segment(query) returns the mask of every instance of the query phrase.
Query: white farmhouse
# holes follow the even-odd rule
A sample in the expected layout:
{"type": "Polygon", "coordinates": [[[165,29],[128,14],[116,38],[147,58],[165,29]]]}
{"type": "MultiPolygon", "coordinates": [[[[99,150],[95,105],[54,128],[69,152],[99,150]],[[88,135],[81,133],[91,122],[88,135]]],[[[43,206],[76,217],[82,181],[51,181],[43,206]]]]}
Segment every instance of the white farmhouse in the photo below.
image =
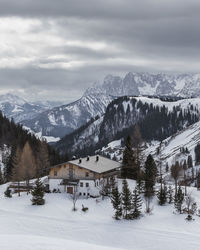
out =
{"type": "Polygon", "coordinates": [[[57,165],[50,168],[49,177],[49,187],[50,191],[59,190],[63,192],[71,193],[78,192],[80,196],[87,196],[95,197],[99,196],[102,187],[105,183],[109,183],[112,177],[116,177],[118,176],[121,165],[119,162],[111,160],[102,156],[95,155],[97,156],[89,156],[85,158],[73,160],[68,162],[57,165]]]}

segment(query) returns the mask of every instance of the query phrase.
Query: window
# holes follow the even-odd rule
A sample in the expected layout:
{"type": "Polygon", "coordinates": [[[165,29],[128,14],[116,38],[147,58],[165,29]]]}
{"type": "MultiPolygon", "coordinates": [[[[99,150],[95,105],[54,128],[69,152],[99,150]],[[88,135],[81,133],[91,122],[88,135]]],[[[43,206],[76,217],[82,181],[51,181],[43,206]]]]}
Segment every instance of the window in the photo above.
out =
{"type": "Polygon", "coordinates": [[[54,171],[54,176],[57,176],[57,171],[54,171]]]}
{"type": "Polygon", "coordinates": [[[80,196],[83,194],[80,192],[79,195],[80,196]]]}
{"type": "Polygon", "coordinates": [[[89,177],[89,172],[86,172],[85,175],[85,177],[89,177]]]}
{"type": "Polygon", "coordinates": [[[84,197],[86,194],[87,193],[83,193],[84,197]]]}
{"type": "Polygon", "coordinates": [[[88,198],[90,195],[90,193],[87,193],[88,198]]]}
{"type": "Polygon", "coordinates": [[[89,183],[86,183],[86,187],[89,187],[89,183]]]}
{"type": "Polygon", "coordinates": [[[80,182],[80,187],[83,187],[83,182],[80,182]]]}

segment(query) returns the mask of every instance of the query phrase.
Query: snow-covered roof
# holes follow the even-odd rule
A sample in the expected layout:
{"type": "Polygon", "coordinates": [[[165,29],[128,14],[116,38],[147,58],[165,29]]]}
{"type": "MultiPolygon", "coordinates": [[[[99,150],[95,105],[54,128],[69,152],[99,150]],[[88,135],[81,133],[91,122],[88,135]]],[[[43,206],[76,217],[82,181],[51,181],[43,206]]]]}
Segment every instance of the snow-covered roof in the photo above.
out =
{"type": "Polygon", "coordinates": [[[102,156],[88,156],[88,157],[83,158],[70,161],[68,162],[70,163],[79,166],[79,167],[87,169],[93,171],[97,173],[103,173],[112,170],[117,169],[121,167],[121,165],[119,162],[106,158],[102,156]],[[98,157],[98,161],[97,158],[98,157]],[[89,161],[88,159],[89,157],[89,161]]]}

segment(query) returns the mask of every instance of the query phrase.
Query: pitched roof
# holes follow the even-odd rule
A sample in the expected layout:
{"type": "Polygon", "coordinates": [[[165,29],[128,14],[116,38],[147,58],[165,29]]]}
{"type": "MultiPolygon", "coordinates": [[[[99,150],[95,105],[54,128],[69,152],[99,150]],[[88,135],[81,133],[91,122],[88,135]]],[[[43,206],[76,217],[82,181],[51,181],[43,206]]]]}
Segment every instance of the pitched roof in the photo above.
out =
{"type": "Polygon", "coordinates": [[[93,171],[97,173],[103,173],[112,170],[117,169],[121,167],[121,165],[119,162],[106,158],[102,156],[98,156],[98,162],[97,160],[97,156],[89,156],[89,160],[87,160],[88,157],[83,158],[70,161],[68,162],[70,163],[86,169],[93,171]]]}

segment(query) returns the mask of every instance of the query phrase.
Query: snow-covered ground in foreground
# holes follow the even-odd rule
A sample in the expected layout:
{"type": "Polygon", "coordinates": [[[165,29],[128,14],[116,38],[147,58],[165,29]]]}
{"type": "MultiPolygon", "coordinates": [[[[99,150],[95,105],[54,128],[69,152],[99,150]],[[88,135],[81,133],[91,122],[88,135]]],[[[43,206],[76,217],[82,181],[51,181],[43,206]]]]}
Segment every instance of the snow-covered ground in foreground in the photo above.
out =
{"type": "MultiPolygon", "coordinates": [[[[195,221],[189,222],[185,220],[186,215],[173,214],[173,205],[167,205],[163,207],[158,206],[156,200],[154,202],[154,208],[151,215],[144,215],[140,220],[130,221],[116,221],[112,218],[113,212],[109,199],[106,199],[97,203],[95,199],[79,199],[77,203],[78,212],[71,211],[72,206],[72,202],[66,194],[46,194],[46,204],[43,206],[32,206],[30,201],[31,195],[24,194],[20,197],[14,196],[11,199],[3,197],[3,191],[7,188],[3,184],[0,188],[1,197],[0,200],[0,249],[7,250],[69,250],[111,250],[115,249],[146,250],[173,250],[200,249],[200,217],[195,216],[195,221]],[[81,210],[82,205],[89,207],[89,211],[85,214],[81,210]]],[[[200,207],[200,191],[196,191],[194,188],[190,188],[197,202],[200,207]]]]}

